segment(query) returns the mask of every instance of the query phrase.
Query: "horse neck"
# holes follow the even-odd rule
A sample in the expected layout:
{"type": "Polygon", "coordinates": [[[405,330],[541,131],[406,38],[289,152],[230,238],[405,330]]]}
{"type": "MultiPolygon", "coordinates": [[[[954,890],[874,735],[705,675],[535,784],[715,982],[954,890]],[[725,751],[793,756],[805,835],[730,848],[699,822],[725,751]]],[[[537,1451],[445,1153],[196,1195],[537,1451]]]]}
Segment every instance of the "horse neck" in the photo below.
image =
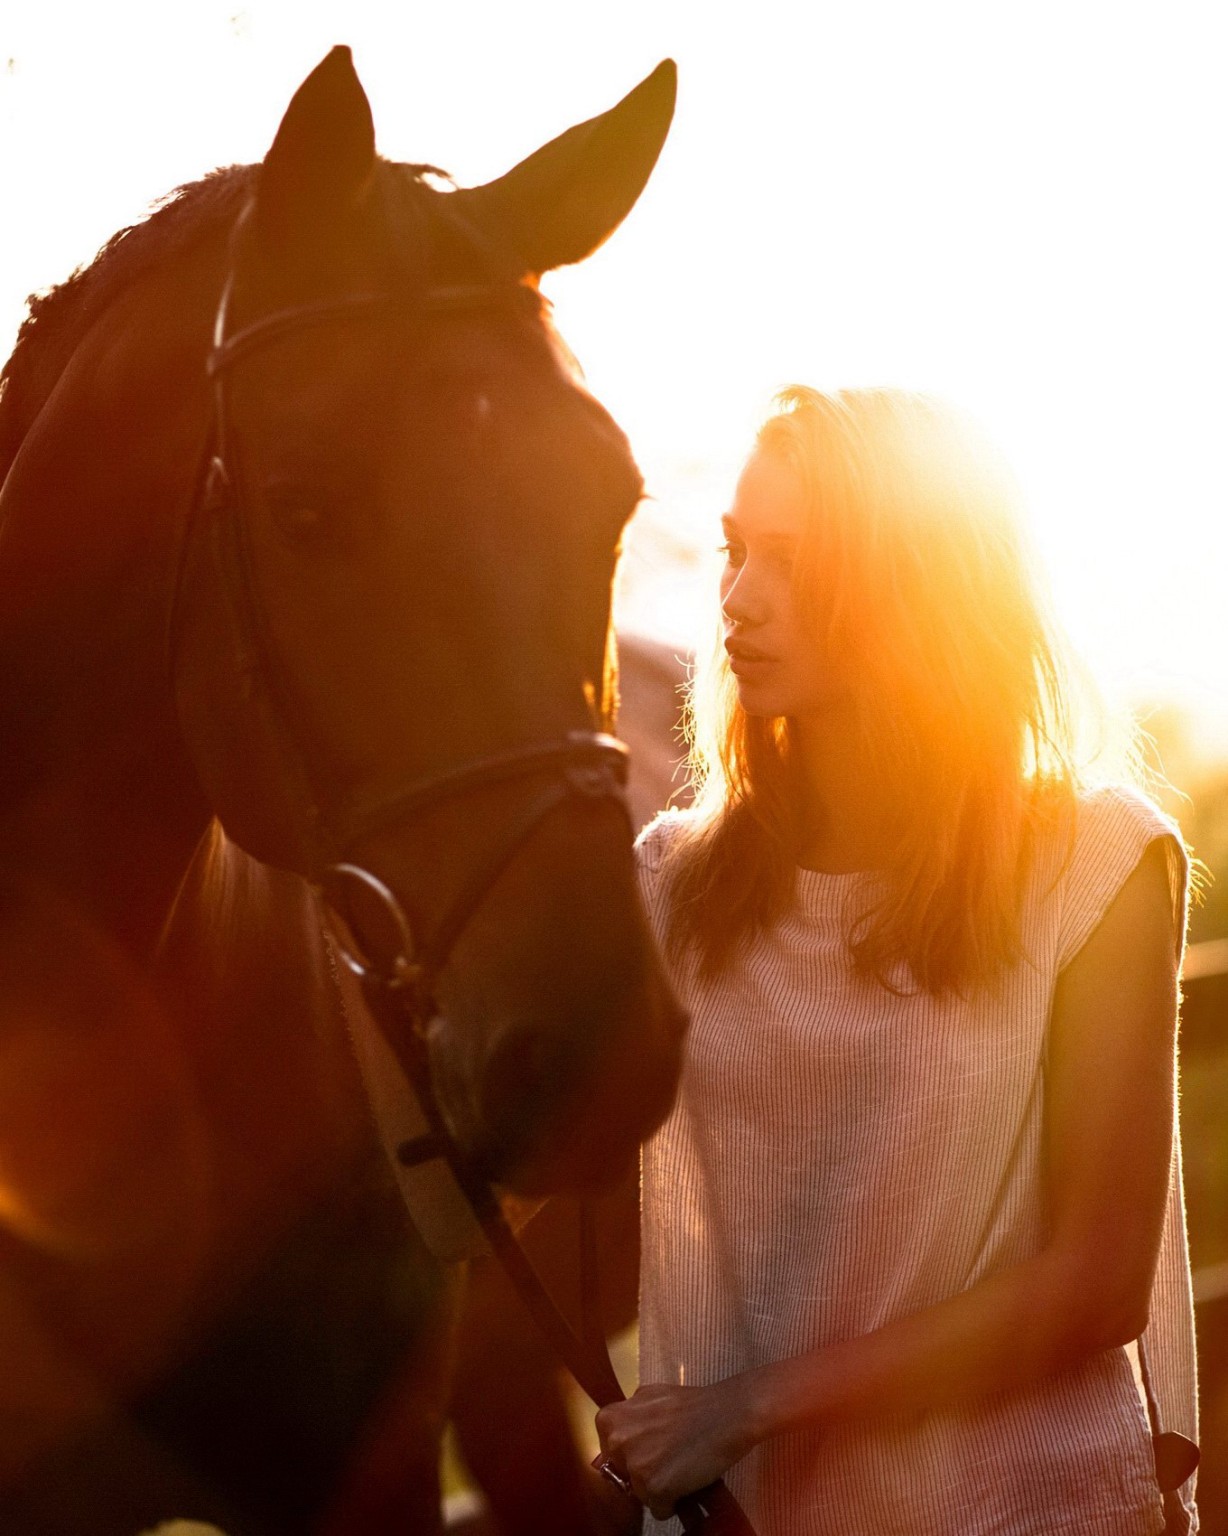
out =
{"type": "Polygon", "coordinates": [[[220,247],[186,255],[124,293],[85,335],[23,440],[0,498],[0,577],[8,594],[0,626],[0,866],[7,882],[22,879],[51,887],[128,946],[147,954],[210,815],[179,738],[163,651],[177,525],[186,517],[207,430],[207,396],[203,366],[221,272],[220,247]]]}

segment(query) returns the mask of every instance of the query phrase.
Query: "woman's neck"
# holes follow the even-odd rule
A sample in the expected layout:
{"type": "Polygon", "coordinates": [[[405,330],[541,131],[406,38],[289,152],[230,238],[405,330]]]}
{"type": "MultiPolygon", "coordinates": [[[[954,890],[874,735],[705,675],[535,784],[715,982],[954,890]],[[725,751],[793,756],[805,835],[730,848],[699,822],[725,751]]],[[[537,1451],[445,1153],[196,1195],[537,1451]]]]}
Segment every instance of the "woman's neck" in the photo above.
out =
{"type": "Polygon", "coordinates": [[[873,772],[859,716],[852,710],[833,710],[790,720],[790,732],[797,751],[799,793],[801,798],[796,857],[803,867],[827,873],[845,873],[882,868],[887,863],[894,839],[892,833],[896,819],[894,798],[873,772]]]}

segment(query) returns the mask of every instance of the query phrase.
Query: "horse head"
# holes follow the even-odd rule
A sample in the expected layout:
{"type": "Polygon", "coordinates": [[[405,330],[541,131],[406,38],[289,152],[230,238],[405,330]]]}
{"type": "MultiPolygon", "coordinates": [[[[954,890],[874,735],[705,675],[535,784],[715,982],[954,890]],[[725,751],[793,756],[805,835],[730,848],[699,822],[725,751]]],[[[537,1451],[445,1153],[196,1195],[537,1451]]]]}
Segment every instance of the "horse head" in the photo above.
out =
{"type": "Polygon", "coordinates": [[[377,158],[370,109],[346,49],[334,49],[294,96],[235,228],[212,354],[213,420],[198,499],[179,554],[170,643],[181,727],[205,791],[229,835],[259,860],[295,871],[325,889],[357,949],[429,971],[430,1017],[423,1030],[437,1102],[460,1145],[487,1173],[528,1193],[603,1184],[616,1177],[669,1105],[676,1082],[683,1020],[664,980],[636,898],[627,815],[615,792],[620,748],[604,734],[611,716],[610,593],[620,532],[642,493],[625,437],[582,385],[535,286],[541,272],[589,255],[630,211],[654,164],[673,112],[674,66],[664,63],[614,109],[561,135],[488,186],[440,192],[423,171],[377,158]]]}

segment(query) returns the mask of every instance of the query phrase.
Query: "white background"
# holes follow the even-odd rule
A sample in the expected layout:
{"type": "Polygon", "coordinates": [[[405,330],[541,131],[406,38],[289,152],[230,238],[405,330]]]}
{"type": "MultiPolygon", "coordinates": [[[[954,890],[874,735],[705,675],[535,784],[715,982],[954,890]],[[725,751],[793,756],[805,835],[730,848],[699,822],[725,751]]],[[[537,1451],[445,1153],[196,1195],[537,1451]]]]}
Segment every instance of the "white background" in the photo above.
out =
{"type": "Polygon", "coordinates": [[[294,87],[335,41],[352,44],[386,155],[443,164],[464,184],[488,179],[568,125],[610,105],[667,53],[680,63],[679,115],[656,176],[622,231],[586,265],[546,280],[562,329],[586,366],[591,385],[627,427],[656,496],[638,520],[622,594],[624,620],[686,644],[705,629],[711,601],[695,551],[708,547],[739,456],[771,391],[783,383],[912,385],[946,394],[979,416],[1013,456],[1029,490],[1037,539],[1068,629],[1112,693],[1142,699],[1173,696],[1197,712],[1208,743],[1228,743],[1228,379],[1227,94],[1218,8],[1207,0],[1152,5],[1088,0],[777,3],[470,3],[124,0],[102,5],[3,2],[0,12],[0,351],[7,351],[28,291],[57,281],[152,199],[217,164],[262,156],[294,87]]]}

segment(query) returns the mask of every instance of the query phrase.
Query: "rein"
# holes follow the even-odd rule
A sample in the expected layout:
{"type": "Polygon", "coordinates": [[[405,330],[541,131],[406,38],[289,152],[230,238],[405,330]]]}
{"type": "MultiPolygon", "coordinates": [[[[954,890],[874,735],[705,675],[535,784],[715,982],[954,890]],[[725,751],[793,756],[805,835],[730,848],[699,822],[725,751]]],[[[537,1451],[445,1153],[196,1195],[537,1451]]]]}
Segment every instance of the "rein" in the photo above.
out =
{"type": "MultiPolygon", "coordinates": [[[[581,1242],[581,1328],[572,1327],[537,1273],[506,1218],[492,1184],[459,1147],[448,1128],[433,1089],[426,1034],[435,1010],[424,968],[415,957],[408,923],[394,893],[373,875],[354,866],[341,866],[336,873],[359,883],[382,904],[394,929],[404,936],[405,949],[378,966],[339,942],[342,958],[360,981],[367,1007],[416,1096],[429,1130],[396,1148],[397,1160],[408,1169],[436,1160],[444,1162],[519,1297],[559,1360],[598,1408],[626,1399],[611,1362],[597,1302],[592,1224],[584,1218],[581,1242]]],[[[745,1514],[722,1480],[678,1500],[674,1512],[686,1533],[701,1532],[708,1536],[756,1536],[745,1514]]],[[[603,1456],[596,1457],[594,1468],[631,1498],[636,1498],[629,1481],[603,1456]]]]}
{"type": "MultiPolygon", "coordinates": [[[[407,312],[405,302],[382,293],[362,293],[273,313],[227,336],[226,326],[233,281],[228,277],[219,302],[207,370],[212,387],[213,414],[201,488],[192,511],[210,513],[224,542],[223,583],[245,670],[260,683],[290,792],[309,838],[310,877],[326,902],[340,955],[359,980],[371,1015],[419,1101],[428,1130],[397,1148],[397,1158],[407,1169],[438,1160],[446,1166],[524,1303],[561,1361],[599,1408],[624,1398],[608,1353],[592,1286],[592,1233],[583,1240],[581,1332],[571,1329],[507,1223],[493,1186],[452,1137],[434,1093],[427,1041],[428,1026],[436,1015],[435,985],[460,934],[502,871],[550,813],[572,800],[616,801],[626,814],[627,747],[609,734],[589,729],[467,761],[375,797],[320,803],[290,682],[279,664],[254,574],[246,496],[239,462],[232,457],[226,383],[228,372],[247,357],[305,329],[407,312]],[[416,942],[408,919],[394,893],[370,871],[348,859],[350,852],[371,837],[436,806],[489,787],[521,782],[537,786],[522,812],[471,872],[425,944],[416,942]],[[350,895],[377,906],[394,944],[376,959],[344,918],[350,895]]],[[[409,319],[540,300],[531,289],[506,281],[430,288],[408,311],[409,319]]],[[[722,1481],[679,1500],[676,1511],[685,1531],[717,1536],[754,1536],[748,1520],[722,1481]]],[[[177,618],[191,532],[189,524],[178,552],[167,625],[167,662],[173,678],[177,618]]],[[[633,1498],[630,1484],[610,1463],[598,1457],[597,1470],[633,1498]]]]}

